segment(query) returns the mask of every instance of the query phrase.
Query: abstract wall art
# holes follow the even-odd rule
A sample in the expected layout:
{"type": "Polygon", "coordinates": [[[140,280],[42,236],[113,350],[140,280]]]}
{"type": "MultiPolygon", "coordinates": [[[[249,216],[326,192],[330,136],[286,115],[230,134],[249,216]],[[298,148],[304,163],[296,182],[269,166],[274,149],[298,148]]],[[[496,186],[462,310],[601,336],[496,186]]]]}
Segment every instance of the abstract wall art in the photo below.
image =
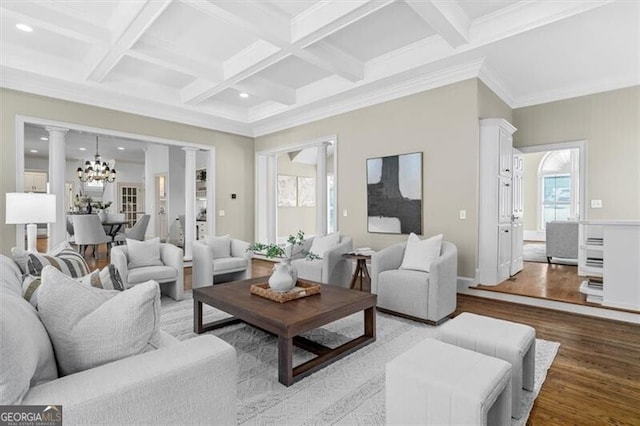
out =
{"type": "Polygon", "coordinates": [[[367,198],[368,232],[380,233],[407,234],[411,233],[422,234],[422,152],[367,159],[367,198]]]}

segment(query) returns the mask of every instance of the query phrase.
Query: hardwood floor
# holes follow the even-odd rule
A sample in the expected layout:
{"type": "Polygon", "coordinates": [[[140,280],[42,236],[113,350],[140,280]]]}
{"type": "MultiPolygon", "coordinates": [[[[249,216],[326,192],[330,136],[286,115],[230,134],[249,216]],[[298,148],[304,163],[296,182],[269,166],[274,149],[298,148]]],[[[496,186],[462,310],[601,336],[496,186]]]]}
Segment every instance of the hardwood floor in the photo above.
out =
{"type": "Polygon", "coordinates": [[[576,304],[598,306],[586,302],[586,297],[579,290],[581,280],[577,273],[577,266],[531,262],[524,262],[523,270],[501,283],[495,286],[478,285],[474,288],[485,290],[553,300],[576,304]]]}
{"type": "MultiPolygon", "coordinates": [[[[640,326],[609,320],[465,295],[458,295],[456,313],[470,312],[527,324],[535,328],[538,338],[559,342],[561,345],[557,356],[548,372],[547,378],[535,402],[528,424],[533,425],[640,425],[640,326]]],[[[555,282],[560,289],[570,282],[568,267],[556,265],[545,272],[540,268],[530,268],[509,285],[535,287],[545,279],[555,282]]],[[[271,271],[273,263],[260,260],[253,260],[253,277],[268,275],[271,271]]],[[[107,264],[106,251],[103,247],[96,260],[88,259],[93,269],[107,264]]],[[[185,268],[185,288],[191,288],[191,268],[185,268]]],[[[47,251],[39,245],[39,251],[47,251]]]]}

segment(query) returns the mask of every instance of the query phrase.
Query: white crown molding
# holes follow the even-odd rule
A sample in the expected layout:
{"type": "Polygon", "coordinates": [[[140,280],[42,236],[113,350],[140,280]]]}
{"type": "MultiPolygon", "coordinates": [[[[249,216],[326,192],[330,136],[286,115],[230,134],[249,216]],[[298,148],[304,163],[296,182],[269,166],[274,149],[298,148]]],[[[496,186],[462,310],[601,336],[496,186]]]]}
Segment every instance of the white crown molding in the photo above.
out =
{"type": "Polygon", "coordinates": [[[532,106],[595,94],[640,85],[640,75],[631,74],[626,77],[611,81],[602,81],[596,84],[570,87],[567,87],[530,94],[523,96],[517,97],[512,107],[514,109],[532,106]]]}
{"type": "Polygon", "coordinates": [[[356,89],[327,98],[300,108],[287,115],[286,113],[272,119],[267,119],[254,123],[254,137],[261,136],[343,113],[403,97],[468,79],[477,77],[484,58],[475,61],[430,73],[423,73],[420,67],[388,78],[383,82],[377,81],[368,85],[361,86],[356,89]],[[384,86],[374,89],[368,86],[380,86],[384,82],[384,86]],[[299,111],[304,108],[307,111],[299,111]]]}
{"type": "Polygon", "coordinates": [[[512,109],[514,108],[515,100],[511,92],[504,81],[494,69],[489,65],[487,61],[484,61],[479,72],[478,78],[512,109]]]}
{"type": "Polygon", "coordinates": [[[252,137],[253,133],[250,125],[242,122],[225,119],[180,107],[169,106],[142,100],[96,88],[49,78],[14,69],[4,66],[0,66],[0,87],[76,102],[154,118],[176,122],[219,131],[252,137]]]}

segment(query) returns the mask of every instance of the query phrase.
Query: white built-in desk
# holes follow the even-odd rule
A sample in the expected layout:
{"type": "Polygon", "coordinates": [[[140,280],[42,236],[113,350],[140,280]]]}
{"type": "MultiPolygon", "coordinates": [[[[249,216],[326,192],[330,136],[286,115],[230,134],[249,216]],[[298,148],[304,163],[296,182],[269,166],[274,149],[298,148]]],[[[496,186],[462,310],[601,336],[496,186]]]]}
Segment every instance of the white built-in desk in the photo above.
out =
{"type": "Polygon", "coordinates": [[[594,220],[580,222],[579,253],[579,265],[578,272],[579,276],[602,277],[602,289],[589,287],[586,280],[582,283],[580,291],[587,295],[587,301],[597,303],[607,306],[640,311],[640,221],[619,221],[594,220]]]}

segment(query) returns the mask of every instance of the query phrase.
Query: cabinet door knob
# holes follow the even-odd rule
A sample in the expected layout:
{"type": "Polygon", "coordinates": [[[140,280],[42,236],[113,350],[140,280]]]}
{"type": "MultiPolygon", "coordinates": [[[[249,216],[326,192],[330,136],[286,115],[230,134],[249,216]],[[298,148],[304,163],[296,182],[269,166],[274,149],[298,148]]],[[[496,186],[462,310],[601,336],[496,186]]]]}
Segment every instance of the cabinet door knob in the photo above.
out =
{"type": "Polygon", "coordinates": [[[504,170],[507,172],[508,172],[511,170],[508,168],[504,170]]]}
{"type": "Polygon", "coordinates": [[[506,233],[509,233],[509,230],[508,229],[503,231],[506,233]]]}
{"type": "Polygon", "coordinates": [[[508,183],[507,183],[504,185],[508,187],[511,185],[508,183]]]}

